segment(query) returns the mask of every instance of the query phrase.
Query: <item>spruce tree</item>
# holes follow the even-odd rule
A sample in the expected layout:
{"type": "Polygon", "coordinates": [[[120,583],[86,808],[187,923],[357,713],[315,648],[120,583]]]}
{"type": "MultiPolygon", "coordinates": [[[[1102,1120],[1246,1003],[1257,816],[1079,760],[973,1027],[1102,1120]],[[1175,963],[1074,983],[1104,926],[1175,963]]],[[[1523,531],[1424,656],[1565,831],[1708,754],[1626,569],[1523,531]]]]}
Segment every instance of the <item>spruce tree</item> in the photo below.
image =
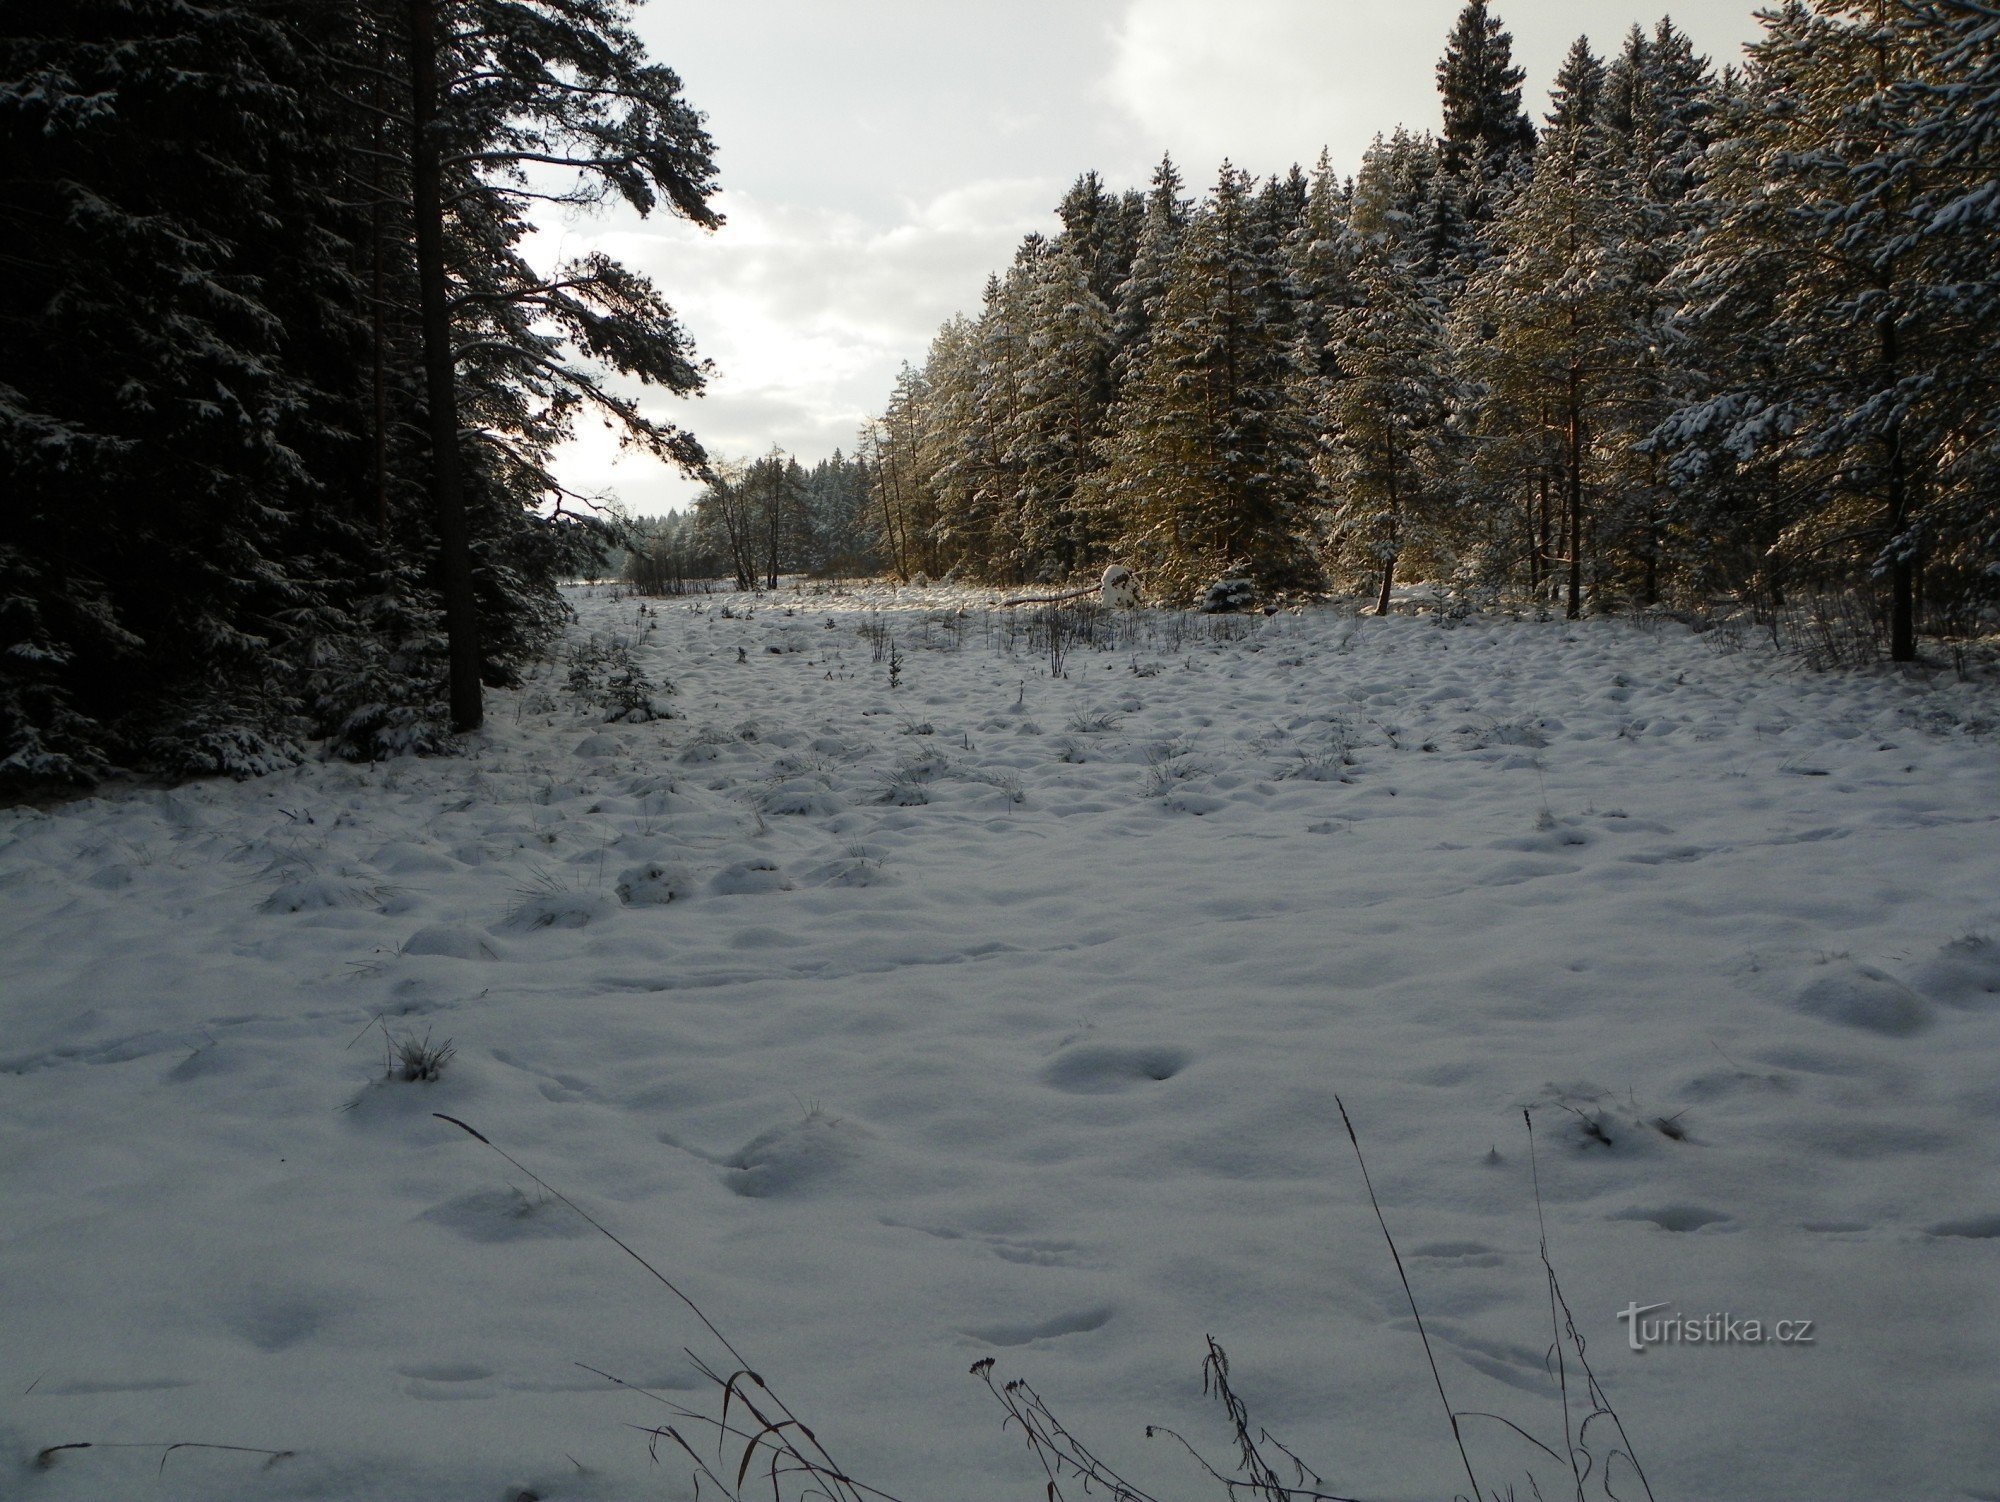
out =
{"type": "Polygon", "coordinates": [[[1296,333],[1282,289],[1282,268],[1260,234],[1249,177],[1225,162],[1213,193],[1185,229],[1139,361],[1112,411],[1103,467],[1092,479],[1091,494],[1102,515],[1123,525],[1119,554],[1145,568],[1162,598],[1191,598],[1218,576],[1244,573],[1272,590],[1309,586],[1318,578],[1310,547],[1312,433],[1298,403],[1300,369],[1296,333]]]}
{"type": "Polygon", "coordinates": [[[1534,150],[1535,131],[1521,108],[1521,86],[1526,74],[1512,60],[1512,39],[1497,16],[1489,14],[1486,0],[1468,0],[1457,19],[1435,73],[1443,108],[1442,156],[1445,169],[1465,183],[1469,216],[1482,224],[1496,212],[1503,187],[1534,150]]]}
{"type": "Polygon", "coordinates": [[[1189,217],[1189,202],[1182,196],[1183,180],[1170,157],[1163,157],[1152,178],[1126,279],[1118,286],[1114,302],[1112,380],[1118,389],[1143,359],[1145,346],[1189,217]]]}
{"type": "Polygon", "coordinates": [[[10,243],[7,296],[0,306],[0,658],[0,782],[89,781],[113,764],[155,758],[179,770],[257,771],[286,759],[306,722],[273,651],[282,613],[311,603],[310,571],[289,555],[311,488],[295,438],[325,394],[285,363],[286,327],[272,305],[271,271],[251,250],[268,245],[297,157],[310,151],[299,62],[283,29],[246,6],[193,7],[146,0],[57,0],[13,6],[0,48],[0,210],[21,233],[10,243]]]}

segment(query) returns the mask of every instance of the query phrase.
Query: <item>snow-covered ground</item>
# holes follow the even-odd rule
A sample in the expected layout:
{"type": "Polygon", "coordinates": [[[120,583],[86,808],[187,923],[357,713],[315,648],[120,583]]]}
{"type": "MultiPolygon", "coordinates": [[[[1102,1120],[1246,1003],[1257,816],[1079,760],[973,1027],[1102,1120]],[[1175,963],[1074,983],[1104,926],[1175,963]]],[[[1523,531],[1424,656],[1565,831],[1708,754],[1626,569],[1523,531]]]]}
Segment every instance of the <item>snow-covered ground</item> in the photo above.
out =
{"type": "MultiPolygon", "coordinates": [[[[1229,1460],[1223,1416],[1200,1392],[1205,1334],[1221,1340],[1252,1414],[1347,1496],[1445,1499],[1468,1484],[1334,1098],[1346,1101],[1455,1408],[1498,1413],[1562,1447],[1524,1109],[1533,1108],[1551,1263],[1658,1499],[2000,1498],[2000,714],[1987,691],[1883,676],[1815,675],[1667,624],[1122,616],[1115,648],[1073,647],[1063,676],[970,594],[628,600],[581,591],[579,637],[629,635],[673,718],[607,725],[561,663],[490,704],[490,727],[464,759],[339,766],[0,812],[0,1494],[12,1499],[686,1497],[688,1464],[640,1433],[668,1410],[576,1364],[714,1412],[681,1348],[728,1365],[692,1315],[612,1244],[436,1111],[473,1125],[675,1279],[857,1476],[910,1502],[1042,1497],[1043,1473],[968,1366],[1027,1380],[1103,1458],[1165,1498],[1220,1496],[1154,1422],[1229,1460]],[[1663,1303],[1682,1315],[1814,1320],[1811,1344],[1628,1347],[1621,1308],[1663,1303]],[[387,1039],[454,1045],[436,1083],[384,1078],[387,1039]]],[[[1491,1419],[1463,1421],[1482,1488],[1574,1495],[1550,1458],[1491,1419]]]]}

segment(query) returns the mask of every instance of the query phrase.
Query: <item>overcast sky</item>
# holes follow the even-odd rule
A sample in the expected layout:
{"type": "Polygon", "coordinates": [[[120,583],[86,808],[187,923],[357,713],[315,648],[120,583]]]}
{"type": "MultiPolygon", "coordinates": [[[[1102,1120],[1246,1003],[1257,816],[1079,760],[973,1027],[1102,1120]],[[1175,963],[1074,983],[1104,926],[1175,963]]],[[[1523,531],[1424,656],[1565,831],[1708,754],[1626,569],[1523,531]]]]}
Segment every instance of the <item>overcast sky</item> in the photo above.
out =
{"type": "MultiPolygon", "coordinates": [[[[858,425],[884,406],[901,363],[921,363],[931,335],[952,312],[976,310],[987,274],[1002,269],[1027,231],[1055,231],[1054,204],[1080,172],[1095,167],[1112,190],[1145,186],[1163,153],[1171,152],[1192,192],[1204,191],[1224,157],[1260,176],[1313,162],[1323,144],[1342,173],[1353,172],[1375,133],[1440,126],[1433,70],[1463,0],[753,0],[648,0],[638,22],[652,57],[677,70],[716,143],[726,227],[710,236],[674,220],[618,214],[574,220],[550,231],[564,253],[599,245],[656,280],[717,372],[701,400],[649,399],[649,407],[693,430],[715,458],[752,457],[777,444],[808,464],[838,448],[851,454],[858,425]]],[[[1608,54],[1635,21],[1649,28],[1663,11],[1621,0],[1494,0],[1528,76],[1523,98],[1538,121],[1560,57],[1580,33],[1608,54]]],[[[591,493],[611,491],[636,514],[688,505],[698,487],[647,457],[619,457],[609,435],[592,426],[562,457],[565,482],[591,493]]],[[[1679,0],[1668,13],[1719,66],[1758,32],[1750,0],[1679,0]]]]}

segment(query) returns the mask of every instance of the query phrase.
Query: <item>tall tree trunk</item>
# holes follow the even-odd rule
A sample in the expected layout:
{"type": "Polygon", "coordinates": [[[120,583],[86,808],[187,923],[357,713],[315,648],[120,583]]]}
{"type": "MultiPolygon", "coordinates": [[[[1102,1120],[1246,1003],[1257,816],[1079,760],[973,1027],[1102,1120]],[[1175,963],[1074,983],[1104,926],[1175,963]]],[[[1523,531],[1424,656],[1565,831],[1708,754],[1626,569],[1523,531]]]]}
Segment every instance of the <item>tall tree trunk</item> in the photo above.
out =
{"type": "Polygon", "coordinates": [[[1568,514],[1568,549],[1569,553],[1567,619],[1579,619],[1581,612],[1582,538],[1582,491],[1583,419],[1581,407],[1581,375],[1573,365],[1569,373],[1567,438],[1568,444],[1567,504],[1568,514]]]}
{"type": "Polygon", "coordinates": [[[1551,474],[1549,464],[1545,462],[1539,466],[1539,506],[1536,543],[1537,567],[1535,571],[1536,594],[1539,601],[1542,597],[1540,592],[1547,579],[1551,560],[1550,505],[1551,474]]]}
{"type": "MultiPolygon", "coordinates": [[[[1890,567],[1890,657],[1894,662],[1914,662],[1917,658],[1914,599],[1915,561],[1898,544],[1907,521],[1908,491],[1900,423],[1893,420],[1884,438],[1887,455],[1885,522],[1893,552],[1890,567]]],[[[1882,320],[1882,344],[1885,384],[1895,383],[1900,362],[1898,331],[1893,313],[1882,320]]]]}
{"type": "Polygon", "coordinates": [[[1524,497],[1523,531],[1529,568],[1531,596],[1538,593],[1539,577],[1539,554],[1536,542],[1536,509],[1534,496],[1531,490],[1524,497]]]}
{"type": "Polygon", "coordinates": [[[478,628],[460,457],[455,363],[444,246],[444,217],[437,117],[441,91],[437,61],[436,0],[407,0],[412,90],[411,175],[424,364],[431,443],[431,483],[434,514],[440,542],[440,568],[449,659],[449,706],[454,729],[463,732],[479,729],[483,721],[478,628]]]}
{"type": "Polygon", "coordinates": [[[767,589],[775,592],[778,587],[781,558],[781,543],[783,532],[784,474],[774,471],[771,477],[770,527],[768,553],[767,589]]]}
{"type": "Polygon", "coordinates": [[[382,154],[389,144],[383,118],[386,107],[383,80],[389,65],[387,30],[377,26],[376,75],[373,85],[374,119],[372,130],[375,153],[370,160],[371,224],[372,453],[373,519],[385,557],[389,526],[386,373],[387,314],[385,260],[386,211],[385,202],[386,188],[382,179],[382,154]]]}

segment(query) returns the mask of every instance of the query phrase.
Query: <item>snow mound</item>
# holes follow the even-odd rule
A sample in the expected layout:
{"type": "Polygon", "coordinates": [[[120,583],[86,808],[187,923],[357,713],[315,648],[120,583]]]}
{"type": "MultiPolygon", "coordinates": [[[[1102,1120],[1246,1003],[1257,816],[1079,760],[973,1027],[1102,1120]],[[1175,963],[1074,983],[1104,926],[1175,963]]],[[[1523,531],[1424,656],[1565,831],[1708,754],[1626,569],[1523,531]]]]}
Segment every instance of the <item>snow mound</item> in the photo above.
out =
{"type": "Polygon", "coordinates": [[[573,1238],[587,1234],[588,1226],[573,1212],[552,1197],[530,1195],[515,1187],[476,1191],[445,1202],[421,1213],[418,1219],[447,1229],[469,1241],[491,1244],[528,1240],[573,1238]]]}
{"type": "Polygon", "coordinates": [[[762,813],[775,816],[796,815],[828,817],[839,812],[844,804],[816,779],[799,777],[787,779],[763,791],[756,801],[762,813]]]}
{"type": "Polygon", "coordinates": [[[259,904],[260,912],[288,914],[346,908],[370,908],[380,905],[383,893],[380,888],[353,877],[312,875],[284,882],[259,904]]]}
{"type": "Polygon", "coordinates": [[[808,1188],[835,1174],[854,1156],[862,1133],[858,1127],[814,1108],[800,1121],[790,1122],[760,1134],[723,1162],[725,1186],[740,1196],[760,1198],[790,1194],[808,1188]]]}
{"type": "Polygon", "coordinates": [[[594,892],[553,890],[534,892],[524,898],[498,927],[511,930],[574,929],[586,927],[615,913],[617,905],[609,896],[594,892]]]}
{"type": "Polygon", "coordinates": [[[370,864],[385,872],[400,876],[449,874],[458,869],[457,863],[434,851],[409,841],[390,841],[370,856],[370,864]]]}
{"type": "Polygon", "coordinates": [[[760,895],[792,890],[794,884],[775,861],[765,858],[754,858],[724,868],[711,879],[710,890],[717,895],[760,895]]]}
{"type": "Polygon", "coordinates": [[[619,899],[627,905],[636,906],[662,905],[686,898],[692,892],[694,883],[692,875],[685,867],[652,860],[621,872],[616,888],[619,899]]]}
{"type": "Polygon", "coordinates": [[[1834,972],[1809,981],[1798,993],[1793,1003],[1797,1010],[1822,1020],[1890,1036],[1908,1036],[1924,1029],[1931,1020],[1930,1008],[1921,996],[1874,967],[1843,962],[1834,972]]]}
{"type": "Polygon", "coordinates": [[[401,951],[405,955],[428,955],[464,960],[494,960],[498,955],[481,934],[462,925],[436,924],[418,929],[404,944],[401,951]]]}
{"type": "Polygon", "coordinates": [[[1936,954],[1912,970],[1911,979],[1916,990],[1929,998],[1958,1008],[2000,1004],[2000,945],[1980,935],[1968,935],[1945,944],[1936,954]]]}

